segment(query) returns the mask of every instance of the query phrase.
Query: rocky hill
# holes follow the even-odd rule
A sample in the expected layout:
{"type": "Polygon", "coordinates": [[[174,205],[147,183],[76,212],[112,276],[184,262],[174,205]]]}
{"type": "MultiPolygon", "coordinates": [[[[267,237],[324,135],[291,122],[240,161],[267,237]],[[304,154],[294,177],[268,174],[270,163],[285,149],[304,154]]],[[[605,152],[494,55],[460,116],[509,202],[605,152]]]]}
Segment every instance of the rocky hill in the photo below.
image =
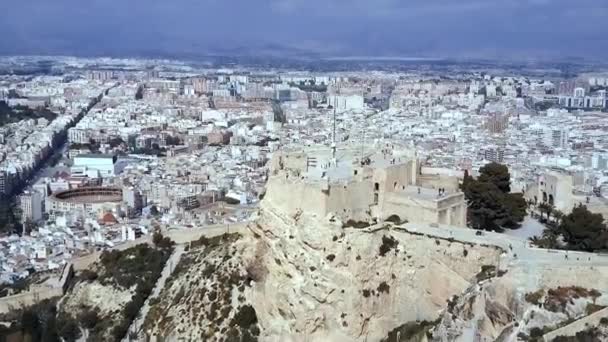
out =
{"type": "Polygon", "coordinates": [[[599,337],[608,337],[605,333],[608,325],[608,310],[603,310],[608,304],[607,294],[608,290],[608,267],[569,267],[549,266],[532,269],[528,267],[513,267],[502,277],[493,278],[475,285],[460,295],[444,313],[433,335],[436,340],[447,341],[470,341],[475,338],[491,341],[510,341],[523,340],[538,341],[567,340],[574,337],[578,334],[594,333],[597,337],[588,341],[608,340],[599,337]],[[586,322],[578,327],[575,323],[580,321],[586,322]]]}
{"type": "Polygon", "coordinates": [[[485,233],[482,237],[473,231],[455,231],[453,238],[449,228],[426,228],[413,225],[396,226],[383,223],[363,228],[348,228],[335,217],[320,218],[301,213],[288,216],[265,200],[255,219],[244,234],[199,241],[184,254],[175,272],[147,317],[141,338],[154,335],[159,340],[254,341],[491,341],[543,340],[568,341],[577,336],[594,336],[601,339],[608,323],[605,294],[608,290],[608,273],[604,266],[594,266],[580,256],[569,262],[560,261],[561,254],[549,255],[547,251],[531,249],[522,242],[507,240],[502,235],[485,233]],[[593,324],[575,324],[582,320],[593,324]]]}
{"type": "Polygon", "coordinates": [[[70,342],[80,337],[92,341],[117,341],[121,340],[242,342],[247,341],[416,341],[608,341],[608,258],[602,255],[537,249],[520,240],[503,235],[456,228],[392,223],[346,225],[334,216],[317,217],[301,212],[289,215],[264,200],[254,219],[242,233],[201,239],[174,248],[167,242],[164,247],[142,245],[123,251],[107,252],[91,270],[77,274],[78,280],[60,301],[35,314],[47,327],[41,334],[56,326],[57,335],[70,342]],[[160,278],[167,271],[168,278],[160,278]]]}
{"type": "Polygon", "coordinates": [[[242,236],[234,234],[208,239],[204,237],[192,243],[185,252],[173,273],[166,283],[158,299],[153,303],[145,320],[141,338],[148,336],[161,340],[172,341],[181,338],[194,341],[255,341],[260,333],[256,313],[249,300],[255,271],[247,268],[246,260],[250,258],[252,248],[242,236]]]}
{"type": "Polygon", "coordinates": [[[131,322],[138,313],[145,300],[150,294],[171,252],[171,247],[157,248],[142,244],[124,251],[113,251],[102,254],[100,261],[92,266],[90,270],[79,273],[78,278],[74,285],[59,302],[57,315],[64,324],[74,326],[61,335],[69,341],[73,337],[83,336],[88,341],[118,341],[127,335],[127,331],[131,322]]]}
{"type": "Polygon", "coordinates": [[[389,332],[408,323],[435,322],[453,296],[463,292],[489,269],[495,268],[503,251],[499,248],[434,238],[380,226],[374,231],[343,228],[341,222],[300,215],[296,217],[284,217],[271,207],[263,205],[248,234],[197,243],[183,257],[170,281],[161,294],[161,300],[152,309],[146,319],[145,330],[148,335],[166,338],[187,338],[203,337],[210,341],[231,341],[231,336],[244,336],[250,340],[275,341],[357,341],[378,341],[389,336],[389,332]],[[256,317],[239,324],[239,315],[246,307],[256,317]]]}

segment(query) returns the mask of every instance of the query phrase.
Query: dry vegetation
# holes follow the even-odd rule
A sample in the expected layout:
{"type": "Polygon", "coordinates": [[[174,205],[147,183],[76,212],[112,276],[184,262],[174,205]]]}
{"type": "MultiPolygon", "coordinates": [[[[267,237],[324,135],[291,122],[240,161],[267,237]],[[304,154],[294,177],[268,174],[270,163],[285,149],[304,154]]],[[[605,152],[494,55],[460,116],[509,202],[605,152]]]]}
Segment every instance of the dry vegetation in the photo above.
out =
{"type": "Polygon", "coordinates": [[[238,257],[234,244],[241,236],[237,234],[220,236],[210,239],[204,238],[192,244],[190,249],[183,256],[159,297],[158,301],[152,305],[143,325],[147,335],[168,339],[184,334],[205,341],[256,341],[260,332],[257,323],[257,317],[254,309],[245,299],[244,293],[251,283],[264,275],[259,265],[245,265],[238,257]]]}

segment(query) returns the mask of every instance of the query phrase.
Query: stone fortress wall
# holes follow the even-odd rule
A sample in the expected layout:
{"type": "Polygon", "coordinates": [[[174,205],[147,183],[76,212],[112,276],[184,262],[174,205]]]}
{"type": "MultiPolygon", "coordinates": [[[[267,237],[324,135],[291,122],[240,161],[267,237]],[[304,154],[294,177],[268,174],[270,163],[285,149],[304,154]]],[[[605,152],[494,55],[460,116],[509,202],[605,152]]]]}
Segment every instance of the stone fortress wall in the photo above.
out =
{"type": "Polygon", "coordinates": [[[384,220],[395,215],[401,220],[423,223],[436,223],[464,227],[466,223],[466,205],[463,194],[458,190],[458,181],[456,177],[438,174],[422,175],[419,161],[413,153],[388,147],[383,148],[375,146],[368,149],[369,153],[362,153],[361,148],[345,149],[337,150],[335,162],[331,160],[331,152],[328,148],[281,153],[274,156],[270,163],[270,175],[267,187],[267,193],[274,206],[291,215],[295,215],[302,211],[315,214],[320,217],[336,215],[344,222],[351,220],[357,221],[384,220]],[[440,187],[446,191],[439,193],[440,187]]]}

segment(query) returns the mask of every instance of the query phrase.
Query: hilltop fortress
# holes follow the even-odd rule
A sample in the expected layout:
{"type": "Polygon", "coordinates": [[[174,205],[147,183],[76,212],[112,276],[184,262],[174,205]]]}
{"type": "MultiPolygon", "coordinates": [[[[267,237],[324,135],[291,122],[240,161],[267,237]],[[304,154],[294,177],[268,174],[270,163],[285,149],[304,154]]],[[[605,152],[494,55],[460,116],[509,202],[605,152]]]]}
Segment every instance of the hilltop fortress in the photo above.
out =
{"type": "Polygon", "coordinates": [[[291,215],[296,215],[302,211],[324,217],[330,215],[346,222],[369,222],[387,220],[402,222],[441,224],[462,227],[466,227],[466,205],[464,194],[458,189],[458,178],[451,176],[421,174],[421,164],[415,152],[391,144],[380,143],[361,147],[346,146],[335,151],[327,147],[311,148],[301,151],[287,151],[275,155],[271,162],[267,192],[274,206],[291,215]]]}

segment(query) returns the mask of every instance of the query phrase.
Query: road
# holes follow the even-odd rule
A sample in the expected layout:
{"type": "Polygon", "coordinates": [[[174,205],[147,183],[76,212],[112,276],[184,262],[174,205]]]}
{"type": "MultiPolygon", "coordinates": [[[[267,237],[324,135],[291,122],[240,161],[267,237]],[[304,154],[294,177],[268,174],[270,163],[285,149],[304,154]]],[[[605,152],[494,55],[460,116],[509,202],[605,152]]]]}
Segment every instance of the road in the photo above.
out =
{"type": "Polygon", "coordinates": [[[563,267],[575,266],[590,267],[595,267],[608,266],[608,255],[593,253],[558,250],[543,249],[534,247],[530,244],[529,240],[513,236],[509,236],[501,233],[483,232],[479,235],[478,231],[472,229],[443,226],[433,227],[429,225],[419,224],[407,224],[400,227],[394,227],[393,229],[426,234],[435,237],[446,239],[453,239],[458,241],[496,246],[503,249],[505,253],[502,257],[501,265],[520,266],[530,267],[552,265],[563,267]]]}
{"type": "MultiPolygon", "coordinates": [[[[53,148],[53,152],[37,167],[37,171],[30,175],[27,179],[23,180],[22,186],[24,187],[19,190],[23,190],[32,185],[43,177],[49,177],[54,175],[55,167],[54,162],[57,161],[57,154],[64,154],[68,147],[68,136],[67,132],[69,128],[77,125],[79,121],[87,115],[104,96],[107,91],[117,86],[115,85],[102,91],[98,97],[94,105],[87,109],[83,109],[80,115],[74,120],[72,124],[67,126],[62,134],[65,134],[65,139],[58,145],[53,148]]],[[[19,195],[20,191],[18,190],[14,195],[19,195]]]]}

